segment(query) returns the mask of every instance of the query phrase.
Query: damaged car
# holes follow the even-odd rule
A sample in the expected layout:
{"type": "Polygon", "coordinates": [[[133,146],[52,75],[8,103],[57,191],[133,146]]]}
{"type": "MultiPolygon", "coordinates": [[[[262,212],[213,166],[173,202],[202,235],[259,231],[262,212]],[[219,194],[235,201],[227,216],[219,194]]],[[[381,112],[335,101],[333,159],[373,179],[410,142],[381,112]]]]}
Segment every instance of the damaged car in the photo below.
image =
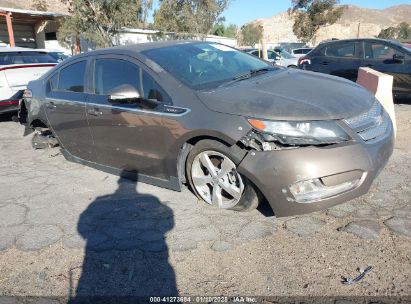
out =
{"type": "Polygon", "coordinates": [[[167,41],[97,50],[69,58],[37,80],[30,82],[22,103],[26,116],[27,127],[48,128],[59,143],[65,158],[108,172],[179,191],[186,182],[195,194],[206,203],[221,208],[241,211],[254,209],[264,200],[268,201],[276,216],[287,216],[321,210],[365,194],[392,154],[394,141],[392,121],[377,99],[359,85],[338,77],[275,66],[253,56],[221,44],[196,41],[167,41]]]}

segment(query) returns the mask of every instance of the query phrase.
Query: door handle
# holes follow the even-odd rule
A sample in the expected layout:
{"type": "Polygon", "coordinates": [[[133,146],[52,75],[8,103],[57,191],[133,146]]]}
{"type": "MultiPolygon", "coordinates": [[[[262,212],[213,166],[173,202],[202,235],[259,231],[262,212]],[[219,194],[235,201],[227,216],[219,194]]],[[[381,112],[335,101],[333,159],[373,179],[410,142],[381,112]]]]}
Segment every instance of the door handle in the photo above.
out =
{"type": "Polygon", "coordinates": [[[50,109],[56,109],[56,104],[55,106],[54,102],[50,102],[47,104],[47,108],[50,109]]]}
{"type": "Polygon", "coordinates": [[[101,116],[103,114],[102,111],[101,112],[98,108],[92,108],[94,109],[89,109],[88,108],[87,113],[94,116],[101,116]]]}
{"type": "Polygon", "coordinates": [[[329,62],[325,61],[320,64],[324,65],[329,65],[329,62]]]}

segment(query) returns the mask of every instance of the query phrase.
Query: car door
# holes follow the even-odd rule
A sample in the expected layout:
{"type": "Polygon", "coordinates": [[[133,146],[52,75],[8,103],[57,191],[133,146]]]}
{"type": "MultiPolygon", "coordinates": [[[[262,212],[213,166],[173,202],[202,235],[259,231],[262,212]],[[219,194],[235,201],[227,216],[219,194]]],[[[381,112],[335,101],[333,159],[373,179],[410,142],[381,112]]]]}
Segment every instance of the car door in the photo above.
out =
{"type": "Polygon", "coordinates": [[[312,59],[311,64],[310,70],[323,73],[330,74],[336,76],[342,77],[353,81],[357,80],[358,73],[358,69],[360,64],[359,51],[358,43],[351,41],[347,41],[349,42],[333,43],[327,45],[322,49],[320,54],[312,59]]]}
{"type": "Polygon", "coordinates": [[[93,82],[94,94],[91,94],[87,100],[86,112],[94,144],[95,162],[124,171],[160,178],[166,178],[163,166],[164,156],[164,127],[162,123],[162,103],[168,103],[170,100],[168,96],[146,71],[142,70],[138,61],[130,57],[110,55],[95,58],[93,72],[93,82]],[[124,103],[109,99],[109,93],[117,88],[124,85],[131,86],[140,93],[141,99],[128,103],[124,103]],[[157,100],[161,105],[154,107],[145,107],[141,101],[157,100]]]}
{"type": "Polygon", "coordinates": [[[87,160],[91,160],[92,146],[92,141],[90,131],[88,127],[85,109],[85,101],[87,97],[86,88],[86,75],[88,67],[88,63],[87,59],[81,59],[61,68],[48,79],[47,89],[45,99],[45,110],[49,125],[63,148],[72,155],[87,160]]]}
{"type": "Polygon", "coordinates": [[[378,71],[392,75],[394,78],[393,90],[395,95],[411,95],[411,58],[405,52],[390,44],[381,41],[364,41],[364,59],[362,62],[361,66],[373,68],[378,71]]]}

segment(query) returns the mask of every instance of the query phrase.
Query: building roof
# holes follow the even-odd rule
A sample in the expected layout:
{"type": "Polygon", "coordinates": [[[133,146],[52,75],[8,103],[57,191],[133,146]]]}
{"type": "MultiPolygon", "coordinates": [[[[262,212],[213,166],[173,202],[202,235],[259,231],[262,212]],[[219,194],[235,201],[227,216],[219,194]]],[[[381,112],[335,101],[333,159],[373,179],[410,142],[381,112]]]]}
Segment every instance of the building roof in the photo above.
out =
{"type": "Polygon", "coordinates": [[[42,20],[51,20],[56,18],[60,18],[66,16],[65,14],[53,12],[48,12],[32,10],[21,9],[5,7],[0,7],[0,12],[2,13],[6,13],[10,12],[14,21],[18,21],[20,23],[33,23],[42,20]]]}
{"type": "Polygon", "coordinates": [[[31,10],[22,9],[5,7],[0,7],[0,11],[6,12],[10,12],[20,14],[26,14],[36,16],[45,16],[58,17],[65,16],[64,14],[55,12],[31,10]]]}

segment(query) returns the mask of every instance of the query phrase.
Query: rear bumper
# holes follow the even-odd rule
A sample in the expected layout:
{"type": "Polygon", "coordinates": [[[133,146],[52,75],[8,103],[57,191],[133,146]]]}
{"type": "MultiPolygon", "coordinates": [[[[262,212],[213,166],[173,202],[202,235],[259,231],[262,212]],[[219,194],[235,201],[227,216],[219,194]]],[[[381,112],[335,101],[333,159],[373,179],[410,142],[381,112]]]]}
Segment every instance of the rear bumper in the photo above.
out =
{"type": "Polygon", "coordinates": [[[17,112],[19,108],[19,100],[0,100],[0,114],[12,112],[17,112]]]}
{"type": "Polygon", "coordinates": [[[373,143],[355,142],[325,147],[311,147],[274,151],[249,153],[240,164],[238,170],[253,182],[265,196],[277,217],[296,215],[322,210],[358,197],[368,192],[374,180],[386,164],[393,151],[394,143],[392,124],[389,131],[384,137],[373,143]],[[289,187],[297,182],[317,178],[331,177],[330,180],[338,181],[338,176],[349,176],[352,171],[362,173],[362,178],[360,182],[355,188],[331,197],[310,203],[297,203],[289,187]]]}

